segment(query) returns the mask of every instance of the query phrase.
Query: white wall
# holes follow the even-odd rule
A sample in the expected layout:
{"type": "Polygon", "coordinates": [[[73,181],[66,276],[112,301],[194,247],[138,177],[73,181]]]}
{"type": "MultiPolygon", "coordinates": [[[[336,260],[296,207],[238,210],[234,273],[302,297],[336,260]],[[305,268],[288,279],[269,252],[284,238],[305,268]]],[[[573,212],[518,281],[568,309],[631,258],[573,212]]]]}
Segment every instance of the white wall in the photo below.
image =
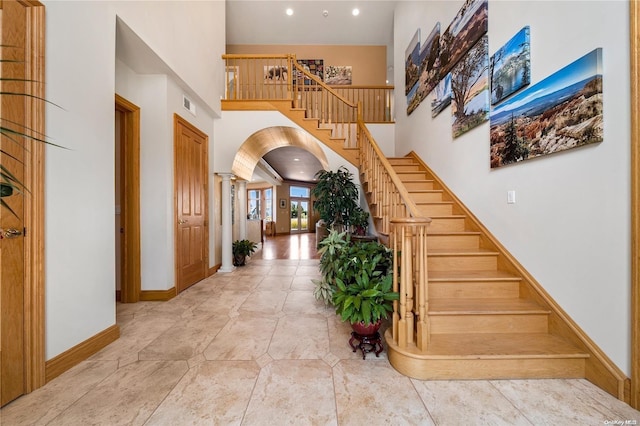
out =
{"type": "MultiPolygon", "coordinates": [[[[493,53],[525,25],[530,25],[532,85],[598,47],[603,47],[604,139],[602,143],[491,170],[489,166],[489,124],[485,123],[456,139],[452,140],[450,107],[432,120],[428,98],[408,118],[403,90],[396,91],[396,156],[415,150],[491,231],[533,275],[562,307],[626,374],[630,374],[630,150],[628,1],[489,1],[489,55],[493,53]],[[517,203],[512,205],[506,203],[506,190],[515,190],[517,203]]],[[[416,29],[420,27],[423,41],[439,21],[444,32],[464,1],[431,1],[427,2],[398,2],[394,24],[395,54],[394,69],[404,71],[404,53],[416,29]]],[[[404,73],[396,71],[394,85],[404,88],[404,73]]]]}
{"type": "MultiPolygon", "coordinates": [[[[115,33],[117,15],[150,46],[175,73],[205,100],[212,111],[220,111],[219,100],[223,88],[221,55],[224,51],[225,39],[224,1],[138,2],[109,2],[45,1],[47,18],[46,33],[46,97],[65,109],[47,106],[46,134],[70,150],[47,148],[46,175],[46,319],[46,358],[50,359],[115,324],[114,281],[114,143],[115,33]]],[[[165,111],[164,119],[177,109],[170,82],[149,78],[144,86],[155,87],[154,93],[161,93],[159,109],[165,111]]],[[[172,125],[165,129],[159,123],[159,140],[167,141],[172,125]]],[[[166,148],[163,143],[160,152],[153,152],[167,166],[166,148]]],[[[143,192],[142,197],[156,198],[167,204],[161,194],[143,192]]],[[[161,248],[173,254],[173,238],[164,238],[168,246],[161,248]]],[[[162,182],[166,182],[165,170],[156,170],[162,182]]],[[[149,165],[146,158],[141,166],[148,171],[149,165]]],[[[166,276],[159,286],[168,284],[166,276]]],[[[168,223],[167,218],[160,218],[159,222],[168,223]]],[[[153,278],[145,276],[146,283],[153,278]]]]}

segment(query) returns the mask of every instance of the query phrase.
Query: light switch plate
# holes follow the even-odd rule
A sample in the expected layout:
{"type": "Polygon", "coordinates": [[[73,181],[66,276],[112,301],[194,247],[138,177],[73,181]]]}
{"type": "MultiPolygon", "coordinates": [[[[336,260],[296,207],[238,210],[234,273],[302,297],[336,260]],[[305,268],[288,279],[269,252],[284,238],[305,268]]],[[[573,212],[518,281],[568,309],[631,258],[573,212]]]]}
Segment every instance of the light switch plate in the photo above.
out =
{"type": "Polygon", "coordinates": [[[509,190],[507,193],[507,203],[510,204],[515,204],[516,202],[516,195],[515,190],[509,190]]]}

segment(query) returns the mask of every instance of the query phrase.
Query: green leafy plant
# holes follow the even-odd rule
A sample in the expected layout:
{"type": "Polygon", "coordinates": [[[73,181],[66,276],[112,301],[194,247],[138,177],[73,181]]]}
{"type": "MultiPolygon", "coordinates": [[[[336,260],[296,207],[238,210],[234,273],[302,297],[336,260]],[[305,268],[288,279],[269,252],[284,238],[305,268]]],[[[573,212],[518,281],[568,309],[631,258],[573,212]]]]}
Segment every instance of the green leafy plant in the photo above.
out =
{"type": "Polygon", "coordinates": [[[340,224],[348,225],[352,214],[358,205],[358,190],[356,185],[353,180],[353,175],[345,167],[341,167],[336,171],[331,171],[321,170],[316,173],[317,182],[311,193],[315,198],[314,209],[318,211],[322,220],[330,227],[340,224]]]}
{"type": "Polygon", "coordinates": [[[369,223],[369,213],[365,211],[359,206],[352,212],[350,219],[350,224],[352,228],[352,232],[354,235],[358,235],[362,236],[366,234],[369,223]]]}
{"type": "MultiPolygon", "coordinates": [[[[44,135],[20,123],[11,120],[0,114],[0,137],[11,145],[17,146],[22,150],[28,150],[23,140],[27,140],[61,147],[54,144],[44,135]]],[[[2,198],[22,193],[29,192],[25,186],[9,169],[5,164],[0,163],[0,208],[7,208],[14,216],[19,217],[2,198]]],[[[35,99],[59,107],[55,104],[28,92],[25,87],[27,83],[37,83],[36,81],[4,75],[0,78],[1,89],[0,98],[10,96],[35,99]]],[[[0,64],[9,63],[18,65],[24,63],[24,61],[12,59],[12,52],[22,48],[18,46],[0,45],[0,52],[4,55],[0,57],[0,64]]],[[[23,164],[22,160],[0,145],[0,157],[23,164]]]]}
{"type": "Polygon", "coordinates": [[[336,313],[345,321],[352,323],[374,324],[380,320],[386,318],[393,309],[393,301],[399,299],[399,293],[392,291],[392,279],[391,270],[392,260],[391,251],[383,245],[377,242],[353,242],[342,249],[336,262],[335,285],[332,301],[336,308],[336,313]]]}
{"type": "Polygon", "coordinates": [[[320,258],[319,267],[323,278],[319,280],[312,280],[315,285],[314,294],[315,298],[322,301],[327,305],[332,304],[333,293],[335,289],[335,279],[339,266],[339,261],[342,250],[349,244],[349,235],[345,232],[339,232],[332,230],[326,238],[320,242],[320,247],[318,251],[320,258]]]}
{"type": "Polygon", "coordinates": [[[245,263],[247,257],[254,253],[257,248],[257,243],[246,239],[241,240],[237,240],[232,243],[232,250],[234,265],[237,266],[243,266],[245,263]]]}

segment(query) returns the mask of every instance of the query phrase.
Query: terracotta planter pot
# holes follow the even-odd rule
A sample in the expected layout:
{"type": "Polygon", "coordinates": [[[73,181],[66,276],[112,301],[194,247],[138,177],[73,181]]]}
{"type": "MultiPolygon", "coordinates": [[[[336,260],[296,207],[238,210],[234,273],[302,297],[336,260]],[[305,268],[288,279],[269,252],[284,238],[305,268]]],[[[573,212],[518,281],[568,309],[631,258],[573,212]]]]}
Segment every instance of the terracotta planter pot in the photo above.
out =
{"type": "Polygon", "coordinates": [[[365,326],[363,322],[357,323],[352,323],[351,326],[353,331],[358,334],[362,336],[367,336],[374,335],[379,329],[381,325],[381,319],[375,323],[370,324],[365,326]]]}

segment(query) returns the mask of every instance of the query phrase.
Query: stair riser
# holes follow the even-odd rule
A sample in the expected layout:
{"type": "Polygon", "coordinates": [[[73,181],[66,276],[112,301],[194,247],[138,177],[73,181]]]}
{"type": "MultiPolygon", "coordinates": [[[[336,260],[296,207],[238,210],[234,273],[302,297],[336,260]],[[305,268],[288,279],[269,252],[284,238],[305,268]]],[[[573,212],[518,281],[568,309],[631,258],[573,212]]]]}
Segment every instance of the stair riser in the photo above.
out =
{"type": "Polygon", "coordinates": [[[428,234],[427,243],[428,247],[434,249],[475,249],[479,247],[479,235],[440,235],[428,234]]]}
{"type": "Polygon", "coordinates": [[[421,169],[419,165],[415,164],[407,164],[405,165],[392,165],[393,169],[397,172],[395,173],[401,172],[414,171],[418,171],[421,169]]]}
{"type": "Polygon", "coordinates": [[[427,177],[426,172],[404,172],[402,173],[398,173],[399,178],[400,177],[401,181],[410,180],[427,180],[427,177]]]}
{"type": "Polygon", "coordinates": [[[460,271],[489,270],[497,270],[497,256],[476,256],[472,255],[462,256],[449,256],[429,255],[427,261],[428,269],[434,271],[460,271]]]}
{"type": "Polygon", "coordinates": [[[405,182],[404,184],[406,188],[408,191],[417,190],[432,190],[434,189],[434,185],[432,181],[417,181],[413,182],[405,182]]]}
{"type": "Polygon", "coordinates": [[[411,158],[388,158],[389,163],[393,166],[398,165],[407,165],[418,164],[411,158]]]}
{"type": "Polygon", "coordinates": [[[465,230],[465,225],[464,218],[437,218],[431,217],[432,221],[428,228],[429,232],[461,232],[465,230]]]}
{"type": "Polygon", "coordinates": [[[421,380],[451,380],[460,379],[483,380],[512,379],[528,379],[559,378],[568,379],[585,377],[585,359],[563,358],[509,358],[485,359],[428,359],[414,358],[398,351],[392,346],[388,344],[387,349],[389,362],[399,372],[407,376],[421,380]]]}
{"type": "Polygon", "coordinates": [[[471,298],[476,299],[483,298],[487,299],[496,298],[519,298],[519,282],[493,282],[489,281],[485,282],[451,282],[439,281],[429,283],[428,291],[430,300],[442,298],[453,299],[458,299],[471,298]]]}
{"type": "Polygon", "coordinates": [[[425,202],[437,202],[442,201],[442,192],[410,192],[411,199],[416,203],[425,202]]]}
{"type": "Polygon", "coordinates": [[[418,204],[417,207],[418,211],[423,215],[427,217],[436,216],[445,216],[453,214],[453,204],[418,204]]]}
{"type": "Polygon", "coordinates": [[[544,314],[513,314],[488,315],[429,315],[432,334],[459,334],[482,333],[548,333],[548,315],[544,314]]]}

